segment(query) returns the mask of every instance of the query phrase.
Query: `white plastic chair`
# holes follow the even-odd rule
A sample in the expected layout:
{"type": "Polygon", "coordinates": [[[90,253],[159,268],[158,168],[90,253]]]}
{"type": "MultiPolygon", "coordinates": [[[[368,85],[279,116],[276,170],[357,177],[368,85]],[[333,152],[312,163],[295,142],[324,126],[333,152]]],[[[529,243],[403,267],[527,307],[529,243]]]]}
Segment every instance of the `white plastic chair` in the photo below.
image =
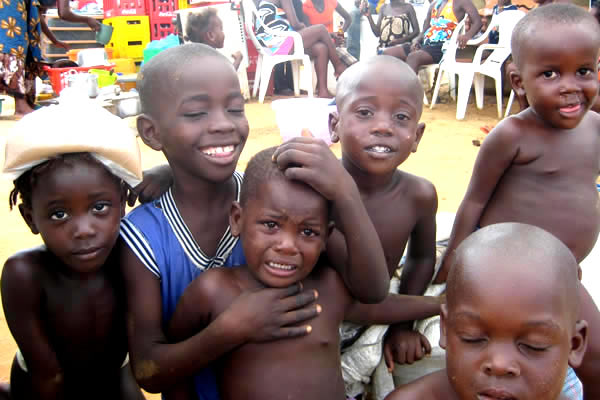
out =
{"type": "Polygon", "coordinates": [[[258,58],[252,94],[253,98],[258,94],[260,103],[263,103],[274,66],[280,63],[291,61],[293,72],[294,90],[295,96],[299,96],[300,92],[299,87],[300,64],[304,65],[303,71],[310,76],[305,77],[312,83],[307,88],[308,96],[313,97],[312,82],[312,66],[309,56],[304,53],[304,48],[301,36],[296,32],[291,31],[279,32],[274,31],[263,25],[266,32],[274,36],[283,37],[292,37],[294,42],[292,53],[287,55],[276,55],[271,53],[270,49],[262,45],[256,37],[254,29],[257,22],[260,23],[256,7],[253,0],[242,0],[242,8],[246,30],[250,38],[258,51],[258,58]]]}
{"type": "MultiPolygon", "coordinates": [[[[499,39],[498,44],[483,44],[478,47],[473,62],[475,72],[473,80],[476,98],[476,104],[478,109],[483,109],[484,89],[484,82],[485,76],[491,77],[495,82],[498,118],[502,118],[502,81],[503,75],[502,66],[511,53],[511,38],[514,27],[525,14],[525,13],[519,10],[508,10],[495,15],[490,23],[490,28],[497,27],[499,32],[499,39]],[[482,62],[481,60],[484,51],[491,51],[491,54],[482,62]]],[[[512,104],[509,97],[508,111],[512,104]]]]}
{"type": "MultiPolygon", "coordinates": [[[[502,118],[502,65],[511,53],[510,44],[510,39],[514,26],[524,15],[523,11],[512,10],[499,13],[493,17],[485,33],[476,39],[468,40],[467,45],[478,45],[486,39],[493,28],[498,27],[500,34],[499,44],[483,44],[478,47],[472,62],[460,62],[456,60],[457,40],[458,36],[464,28],[464,19],[455,29],[440,64],[440,71],[437,78],[441,78],[442,72],[458,75],[459,79],[456,119],[464,119],[471,87],[474,82],[475,86],[477,107],[481,109],[483,105],[484,76],[490,76],[495,80],[498,112],[498,118],[502,118]],[[488,57],[482,62],[483,51],[491,51],[488,57]]],[[[437,80],[432,102],[432,108],[435,103],[439,89],[439,79],[437,80]]]]}

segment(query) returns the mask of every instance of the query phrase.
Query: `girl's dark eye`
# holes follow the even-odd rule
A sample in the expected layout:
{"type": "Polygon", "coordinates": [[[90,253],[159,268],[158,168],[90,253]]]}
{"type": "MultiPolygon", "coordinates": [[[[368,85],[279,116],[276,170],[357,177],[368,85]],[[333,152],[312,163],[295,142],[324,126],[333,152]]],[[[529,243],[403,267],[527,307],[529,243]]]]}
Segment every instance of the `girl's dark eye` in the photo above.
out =
{"type": "Polygon", "coordinates": [[[556,77],[557,74],[553,71],[544,71],[543,74],[545,78],[552,78],[556,77]]]}
{"type": "Polygon", "coordinates": [[[318,236],[318,232],[315,231],[311,229],[307,228],[306,228],[302,230],[302,235],[306,236],[307,237],[311,237],[318,236]]]}
{"type": "Polygon", "coordinates": [[[50,215],[50,219],[60,221],[64,220],[68,218],[68,214],[64,211],[63,210],[59,210],[54,212],[50,215]]]}
{"type": "Polygon", "coordinates": [[[100,213],[104,212],[108,210],[109,204],[105,203],[97,203],[93,206],[93,210],[96,212],[100,213]]]}
{"type": "Polygon", "coordinates": [[[263,225],[269,229],[273,229],[276,228],[277,224],[275,222],[271,221],[266,221],[262,223],[264,224],[263,225]]]}

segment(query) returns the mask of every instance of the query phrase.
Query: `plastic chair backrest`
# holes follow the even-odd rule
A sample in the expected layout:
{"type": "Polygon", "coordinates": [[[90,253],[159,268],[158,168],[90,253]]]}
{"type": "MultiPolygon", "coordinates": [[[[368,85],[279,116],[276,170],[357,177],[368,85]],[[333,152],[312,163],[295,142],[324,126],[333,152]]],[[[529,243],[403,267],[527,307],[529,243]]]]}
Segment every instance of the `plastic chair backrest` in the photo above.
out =
{"type": "Polygon", "coordinates": [[[255,4],[253,0],[242,0],[241,5],[245,28],[247,33],[255,47],[259,52],[263,49],[262,45],[258,40],[255,35],[255,23],[257,16],[258,11],[255,4]]]}
{"type": "Polygon", "coordinates": [[[493,22],[495,20],[494,24],[498,27],[499,36],[499,40],[498,45],[506,47],[510,49],[511,47],[511,40],[512,32],[514,28],[521,18],[525,16],[525,12],[518,10],[507,10],[495,15],[492,19],[493,22]]]}
{"type": "Polygon", "coordinates": [[[440,63],[444,62],[444,60],[450,60],[454,61],[456,58],[456,52],[458,48],[458,36],[465,30],[466,17],[457,24],[450,38],[443,46],[443,50],[444,52],[440,63]]]}

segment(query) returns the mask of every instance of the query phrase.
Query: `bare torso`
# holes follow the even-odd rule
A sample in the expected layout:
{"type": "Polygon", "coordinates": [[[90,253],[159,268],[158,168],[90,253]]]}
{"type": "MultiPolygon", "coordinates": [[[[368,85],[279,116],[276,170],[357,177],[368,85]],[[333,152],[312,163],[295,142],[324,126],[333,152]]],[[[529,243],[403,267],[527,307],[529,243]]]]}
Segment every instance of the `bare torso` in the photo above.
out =
{"type": "MultiPolygon", "coordinates": [[[[220,396],[222,400],[260,399],[337,400],[345,399],[344,386],[340,367],[339,326],[344,317],[345,311],[350,302],[350,298],[341,279],[333,269],[319,265],[303,283],[304,290],[316,289],[319,293],[318,304],[322,305],[323,312],[311,321],[312,330],[310,334],[302,337],[262,343],[248,343],[237,348],[220,361],[218,373],[220,396]]],[[[247,279],[246,268],[221,269],[222,272],[236,274],[230,287],[221,289],[226,291],[217,305],[216,315],[221,313],[233,300],[230,296],[238,296],[247,279]]]]}
{"type": "Polygon", "coordinates": [[[524,114],[520,119],[515,121],[515,129],[522,129],[523,134],[518,144],[518,151],[511,165],[500,179],[480,219],[480,227],[501,222],[520,222],[539,226],[561,239],[571,250],[579,263],[587,256],[593,247],[598,236],[600,219],[599,201],[596,181],[600,167],[600,116],[594,113],[589,113],[575,130],[565,131],[550,130],[529,114],[524,114]]]}
{"type": "MultiPolygon", "coordinates": [[[[64,378],[65,399],[104,399],[108,398],[119,399],[126,398],[123,393],[121,365],[125,359],[127,352],[127,343],[125,317],[125,303],[119,271],[119,266],[114,257],[108,259],[102,271],[85,280],[66,277],[58,271],[57,259],[43,248],[39,248],[24,252],[15,257],[18,262],[30,269],[30,276],[35,285],[35,293],[27,293],[23,296],[36,296],[39,305],[36,310],[15,310],[25,312],[28,318],[38,318],[43,330],[42,337],[36,337],[34,331],[29,338],[16,338],[17,342],[21,340],[30,340],[47,341],[58,362],[64,378]]],[[[27,393],[29,387],[32,383],[30,375],[19,368],[13,368],[11,384],[17,395],[27,393]]],[[[39,372],[45,365],[44,360],[27,360],[27,349],[22,348],[29,369],[35,369],[39,372]]],[[[21,398],[29,398],[28,394],[21,398]]],[[[54,365],[50,360],[48,365],[54,365]]]]}

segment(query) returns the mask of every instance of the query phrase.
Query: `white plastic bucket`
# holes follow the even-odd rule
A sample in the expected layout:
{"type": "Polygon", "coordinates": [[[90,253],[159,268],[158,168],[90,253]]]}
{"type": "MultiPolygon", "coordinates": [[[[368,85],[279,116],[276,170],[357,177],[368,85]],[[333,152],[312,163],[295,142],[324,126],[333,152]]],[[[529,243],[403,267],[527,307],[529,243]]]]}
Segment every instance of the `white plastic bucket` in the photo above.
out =
{"type": "Polygon", "coordinates": [[[289,99],[281,99],[272,101],[272,107],[275,112],[276,120],[282,138],[284,142],[294,137],[302,136],[302,130],[308,130],[316,138],[321,139],[328,145],[332,144],[329,131],[329,114],[337,109],[335,105],[329,105],[333,99],[321,98],[291,98],[289,99]]]}

